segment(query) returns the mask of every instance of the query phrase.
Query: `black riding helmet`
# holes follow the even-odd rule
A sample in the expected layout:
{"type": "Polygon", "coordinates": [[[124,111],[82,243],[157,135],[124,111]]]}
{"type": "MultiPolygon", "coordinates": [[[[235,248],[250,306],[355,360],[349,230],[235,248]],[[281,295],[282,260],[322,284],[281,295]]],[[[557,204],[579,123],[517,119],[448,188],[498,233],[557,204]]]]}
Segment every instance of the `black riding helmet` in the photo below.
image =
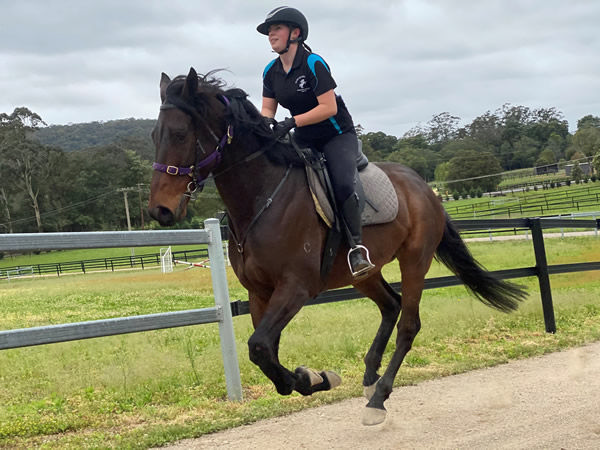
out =
{"type": "Polygon", "coordinates": [[[285,53],[289,48],[290,43],[295,42],[301,42],[306,40],[308,36],[308,23],[306,17],[298,10],[294,8],[286,6],[281,6],[269,12],[264,22],[257,26],[257,31],[262,34],[267,35],[270,25],[277,24],[287,24],[300,29],[300,35],[298,39],[293,41],[288,39],[287,48],[281,53],[285,53]]]}

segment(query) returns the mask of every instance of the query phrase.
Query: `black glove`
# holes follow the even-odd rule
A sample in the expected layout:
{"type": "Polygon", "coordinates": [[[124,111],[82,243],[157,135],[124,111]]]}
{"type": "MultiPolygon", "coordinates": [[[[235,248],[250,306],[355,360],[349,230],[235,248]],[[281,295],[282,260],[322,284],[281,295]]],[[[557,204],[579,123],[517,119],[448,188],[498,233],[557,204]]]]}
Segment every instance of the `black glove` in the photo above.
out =
{"type": "Polygon", "coordinates": [[[287,118],[282,121],[276,123],[273,128],[273,132],[276,138],[279,139],[286,135],[292,129],[296,127],[296,121],[292,116],[291,118],[287,118]]]}
{"type": "Polygon", "coordinates": [[[277,123],[277,121],[273,118],[263,116],[263,119],[265,123],[269,128],[271,131],[273,128],[277,123]]]}

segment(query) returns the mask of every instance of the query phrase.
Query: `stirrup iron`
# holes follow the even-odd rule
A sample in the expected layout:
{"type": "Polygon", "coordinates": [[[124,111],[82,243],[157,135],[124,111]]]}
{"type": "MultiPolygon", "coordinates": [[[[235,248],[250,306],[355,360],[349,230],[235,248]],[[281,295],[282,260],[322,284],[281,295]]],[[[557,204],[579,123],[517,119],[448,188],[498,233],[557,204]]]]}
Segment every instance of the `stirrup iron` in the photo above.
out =
{"type": "Polygon", "coordinates": [[[362,276],[367,274],[370,270],[374,268],[375,266],[370,260],[369,252],[368,248],[363,245],[359,244],[353,247],[348,251],[347,258],[348,265],[353,278],[358,278],[362,276]],[[357,271],[353,270],[350,258],[350,256],[353,252],[357,251],[361,252],[361,250],[364,250],[366,258],[367,266],[357,271]]]}

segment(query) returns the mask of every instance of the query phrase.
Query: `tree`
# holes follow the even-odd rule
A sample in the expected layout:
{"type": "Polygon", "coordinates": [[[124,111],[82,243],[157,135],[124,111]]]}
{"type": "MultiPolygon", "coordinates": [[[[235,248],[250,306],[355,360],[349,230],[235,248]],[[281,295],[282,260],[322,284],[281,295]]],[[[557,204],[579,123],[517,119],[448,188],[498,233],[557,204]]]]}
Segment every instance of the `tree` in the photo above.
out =
{"type": "Polygon", "coordinates": [[[434,116],[427,124],[425,130],[425,135],[430,145],[440,147],[444,144],[457,137],[458,133],[460,118],[456,116],[453,116],[447,112],[444,112],[434,116]]]}
{"type": "Polygon", "coordinates": [[[591,115],[587,115],[578,120],[577,125],[577,129],[579,130],[588,127],[592,127],[600,129],[600,117],[595,116],[591,115]]]}
{"type": "Polygon", "coordinates": [[[371,132],[360,136],[363,143],[363,151],[370,160],[376,161],[380,161],[384,160],[394,151],[394,147],[398,140],[395,136],[389,135],[382,132],[371,132]]]}
{"type": "Polygon", "coordinates": [[[584,176],[583,170],[581,168],[579,162],[575,162],[572,169],[571,173],[571,177],[576,183],[580,183],[584,176]]]}
{"type": "Polygon", "coordinates": [[[465,128],[468,136],[486,148],[495,149],[499,149],[502,143],[502,132],[503,126],[501,120],[498,116],[488,111],[484,114],[474,119],[472,123],[465,128]]]}
{"type": "Polygon", "coordinates": [[[600,175],[600,152],[593,157],[593,159],[591,165],[592,167],[595,171],[597,175],[600,175]]]}
{"type": "Polygon", "coordinates": [[[587,126],[577,130],[572,138],[571,144],[567,151],[567,155],[575,152],[579,152],[587,156],[592,156],[600,151],[600,128],[596,128],[591,126],[587,126]]]}
{"type": "Polygon", "coordinates": [[[531,112],[529,108],[522,106],[511,106],[509,103],[502,106],[502,115],[503,113],[502,122],[503,126],[502,133],[502,137],[503,143],[507,143],[510,147],[514,148],[516,142],[520,140],[524,132],[525,126],[531,121],[531,112]]]}
{"type": "Polygon", "coordinates": [[[539,150],[539,142],[532,138],[527,136],[523,136],[515,142],[513,148],[514,151],[512,157],[510,164],[512,169],[527,168],[534,166],[539,150]]]}
{"type": "Polygon", "coordinates": [[[0,201],[4,215],[5,224],[2,225],[7,229],[8,233],[13,233],[12,220],[11,216],[10,205],[8,195],[7,188],[3,186],[0,186],[0,201]]]}
{"type": "Polygon", "coordinates": [[[564,140],[569,134],[568,127],[568,123],[564,118],[562,113],[553,108],[542,108],[531,111],[530,121],[525,125],[524,134],[537,142],[539,147],[545,147],[552,136],[561,136],[564,140]]]}
{"type": "Polygon", "coordinates": [[[555,160],[558,160],[565,157],[565,152],[567,145],[567,139],[556,133],[552,133],[549,138],[545,147],[544,150],[550,150],[553,152],[555,160]]]}
{"type": "Polygon", "coordinates": [[[537,167],[549,165],[553,164],[557,161],[556,160],[554,152],[550,149],[545,149],[547,150],[542,151],[538,157],[538,158],[535,164],[537,167]]]}
{"type": "Polygon", "coordinates": [[[463,150],[486,151],[493,153],[493,147],[469,137],[453,139],[444,145],[438,155],[441,161],[448,161],[458,153],[463,150]]]}
{"type": "Polygon", "coordinates": [[[435,181],[445,181],[449,180],[449,162],[444,162],[437,165],[434,172],[434,177],[435,181]]]}
{"type": "Polygon", "coordinates": [[[578,151],[577,151],[571,155],[570,161],[574,161],[577,162],[582,161],[586,159],[586,156],[582,153],[578,151]]]}
{"type": "Polygon", "coordinates": [[[473,188],[479,188],[483,191],[490,191],[495,189],[501,178],[498,174],[503,171],[499,162],[495,156],[488,152],[479,152],[471,150],[463,150],[450,160],[448,166],[448,179],[449,177],[448,187],[453,191],[468,191],[473,188]]]}
{"type": "Polygon", "coordinates": [[[43,145],[28,137],[41,125],[45,125],[40,116],[26,108],[22,107],[15,109],[11,115],[0,113],[0,153],[3,159],[5,168],[9,175],[8,180],[2,180],[3,183],[13,183],[20,190],[26,193],[34,212],[38,232],[43,231],[39,202],[40,189],[53,172],[56,159],[55,150],[43,145]]]}
{"type": "Polygon", "coordinates": [[[386,160],[400,163],[415,170],[423,179],[428,180],[433,177],[434,164],[429,164],[427,158],[420,149],[408,147],[403,147],[393,152],[386,160]]]}

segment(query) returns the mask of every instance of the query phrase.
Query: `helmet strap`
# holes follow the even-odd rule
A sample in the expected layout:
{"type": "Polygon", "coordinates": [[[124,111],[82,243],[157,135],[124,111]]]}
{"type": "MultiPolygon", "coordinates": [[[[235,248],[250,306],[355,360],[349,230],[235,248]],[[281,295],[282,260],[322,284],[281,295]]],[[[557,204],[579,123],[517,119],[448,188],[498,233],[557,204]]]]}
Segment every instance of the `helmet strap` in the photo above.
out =
{"type": "Polygon", "coordinates": [[[282,55],[288,52],[289,50],[289,48],[292,43],[296,43],[300,44],[302,41],[303,40],[301,36],[298,37],[294,39],[291,39],[291,28],[288,37],[287,44],[285,49],[279,52],[276,52],[280,55],[282,55]]]}

